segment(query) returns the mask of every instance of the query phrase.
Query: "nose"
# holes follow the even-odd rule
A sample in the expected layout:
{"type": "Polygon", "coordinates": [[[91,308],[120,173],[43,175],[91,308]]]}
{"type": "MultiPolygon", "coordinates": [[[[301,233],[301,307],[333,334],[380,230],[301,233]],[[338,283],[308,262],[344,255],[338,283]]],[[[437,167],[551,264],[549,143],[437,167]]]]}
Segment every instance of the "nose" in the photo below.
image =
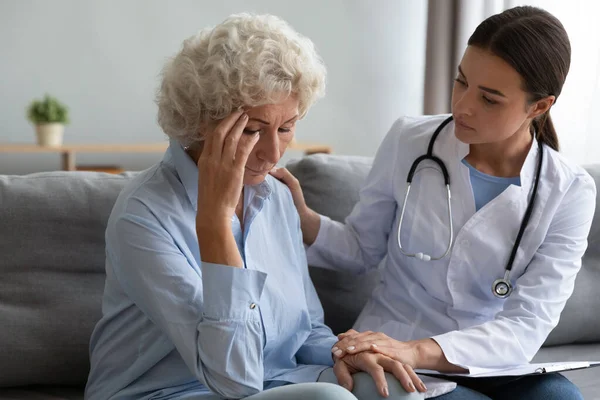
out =
{"type": "Polygon", "coordinates": [[[476,95],[469,89],[459,92],[453,92],[453,114],[456,116],[472,116],[474,112],[474,107],[476,100],[476,95]]]}
{"type": "Polygon", "coordinates": [[[279,161],[280,157],[279,140],[279,136],[277,130],[270,130],[260,134],[261,136],[255,146],[256,150],[256,155],[259,159],[263,161],[271,164],[275,164],[279,161]]]}

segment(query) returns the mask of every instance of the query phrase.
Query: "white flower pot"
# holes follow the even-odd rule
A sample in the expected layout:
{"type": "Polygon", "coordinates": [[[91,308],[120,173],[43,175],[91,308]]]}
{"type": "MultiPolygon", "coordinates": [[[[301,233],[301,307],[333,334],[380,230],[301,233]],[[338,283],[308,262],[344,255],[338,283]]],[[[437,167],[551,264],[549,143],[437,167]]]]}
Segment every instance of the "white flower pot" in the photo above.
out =
{"type": "Polygon", "coordinates": [[[39,146],[56,147],[61,146],[63,141],[64,125],[59,123],[50,123],[46,124],[41,124],[36,126],[37,141],[39,146]]]}

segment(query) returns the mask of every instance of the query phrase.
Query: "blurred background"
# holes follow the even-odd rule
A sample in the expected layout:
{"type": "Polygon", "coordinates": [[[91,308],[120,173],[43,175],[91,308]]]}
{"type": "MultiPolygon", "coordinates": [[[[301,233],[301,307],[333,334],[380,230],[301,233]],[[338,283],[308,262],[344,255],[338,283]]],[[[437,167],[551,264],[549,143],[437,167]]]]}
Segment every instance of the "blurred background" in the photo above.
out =
{"type": "MultiPolygon", "coordinates": [[[[333,153],[372,156],[394,120],[400,116],[448,112],[452,79],[470,33],[487,16],[516,5],[529,4],[542,7],[553,13],[562,21],[570,36],[573,50],[571,70],[562,94],[552,113],[565,155],[581,164],[600,162],[600,140],[594,117],[600,113],[600,31],[596,19],[600,12],[600,4],[592,0],[542,0],[523,2],[496,0],[310,0],[294,1],[266,0],[225,0],[219,1],[185,0],[0,0],[0,147],[36,143],[35,127],[27,120],[26,109],[32,101],[50,93],[69,108],[70,123],[64,129],[64,145],[124,145],[166,143],[166,139],[156,122],[155,92],[159,84],[159,73],[166,60],[180,49],[182,41],[204,27],[215,25],[231,14],[240,12],[271,13],[284,18],[297,30],[313,40],[328,69],[327,93],[297,126],[297,141],[328,145],[333,153]]],[[[57,153],[9,151],[0,152],[0,174],[20,174],[61,169],[61,159],[57,153]]],[[[128,170],[145,169],[162,158],[162,152],[92,152],[77,153],[77,165],[116,165],[128,170]]],[[[303,155],[300,150],[291,150],[281,162],[303,155]]]]}

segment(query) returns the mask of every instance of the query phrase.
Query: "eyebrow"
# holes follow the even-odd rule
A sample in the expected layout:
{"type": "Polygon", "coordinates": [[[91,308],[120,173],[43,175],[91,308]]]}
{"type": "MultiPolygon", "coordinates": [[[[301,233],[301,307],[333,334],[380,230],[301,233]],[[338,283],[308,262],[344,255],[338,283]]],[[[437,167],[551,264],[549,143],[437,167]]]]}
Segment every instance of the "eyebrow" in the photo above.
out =
{"type": "MultiPolygon", "coordinates": [[[[257,118],[249,118],[249,120],[253,120],[261,123],[265,125],[270,125],[270,123],[261,119],[257,118]]],[[[298,115],[295,115],[295,116],[284,122],[284,124],[288,123],[292,121],[297,118],[298,118],[298,115]]]]}
{"type": "MultiPolygon", "coordinates": [[[[497,95],[502,97],[506,97],[501,91],[491,88],[479,85],[478,88],[491,94],[497,95]]],[[[461,68],[459,64],[458,69],[459,72],[463,77],[467,78],[466,77],[461,68]]]]}

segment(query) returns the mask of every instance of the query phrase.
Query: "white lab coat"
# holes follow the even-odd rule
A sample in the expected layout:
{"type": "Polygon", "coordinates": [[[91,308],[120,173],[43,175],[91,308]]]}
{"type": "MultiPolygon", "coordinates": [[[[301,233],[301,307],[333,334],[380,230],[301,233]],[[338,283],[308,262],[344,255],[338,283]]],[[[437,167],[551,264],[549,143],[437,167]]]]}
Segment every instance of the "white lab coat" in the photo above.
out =
{"type": "MultiPolygon", "coordinates": [[[[443,260],[427,262],[405,256],[398,250],[397,237],[400,212],[406,192],[406,177],[413,161],[426,152],[429,141],[436,128],[448,115],[400,118],[393,126],[380,147],[358,203],[344,225],[322,216],[320,231],[314,244],[307,249],[309,264],[333,269],[362,273],[377,266],[383,260],[382,278],[356,323],[354,329],[380,331],[400,341],[431,337],[439,344],[450,362],[475,372],[480,368],[492,368],[527,363],[534,356],[558,321],[565,304],[572,293],[576,275],[580,269],[595,208],[596,189],[593,179],[579,167],[545,145],[542,171],[535,207],[517,253],[510,278],[515,290],[509,298],[504,300],[494,297],[491,290],[492,281],[502,277],[533,188],[537,166],[538,146],[534,141],[521,171],[521,187],[513,185],[477,212],[468,169],[461,161],[468,154],[469,146],[459,141],[454,134],[454,122],[449,123],[439,135],[433,152],[444,161],[450,176],[455,241],[451,251],[443,260]]],[[[446,250],[449,232],[446,191],[441,174],[433,169],[434,163],[427,161],[420,165],[414,178],[406,208],[401,237],[404,249],[411,253],[420,252],[439,257],[446,250]]]]}

